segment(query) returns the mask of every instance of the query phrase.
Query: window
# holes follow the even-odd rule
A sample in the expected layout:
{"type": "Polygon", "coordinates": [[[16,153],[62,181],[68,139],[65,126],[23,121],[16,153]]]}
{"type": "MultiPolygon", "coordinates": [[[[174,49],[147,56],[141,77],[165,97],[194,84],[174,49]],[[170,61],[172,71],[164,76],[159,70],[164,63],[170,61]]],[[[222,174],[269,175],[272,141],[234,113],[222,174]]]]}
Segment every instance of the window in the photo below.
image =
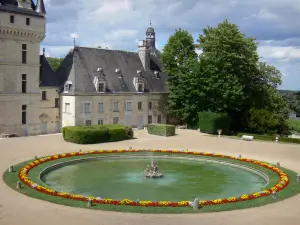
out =
{"type": "Polygon", "coordinates": [[[143,84],[139,83],[138,86],[138,92],[143,92],[143,84]]]}
{"type": "Polygon", "coordinates": [[[22,93],[26,93],[27,92],[26,87],[27,89],[27,79],[26,74],[22,74],[22,93]]]}
{"type": "Polygon", "coordinates": [[[117,117],[113,117],[113,124],[118,124],[119,120],[119,118],[117,117]]]}
{"type": "Polygon", "coordinates": [[[27,105],[22,105],[22,124],[26,124],[27,122],[27,105]]]}
{"type": "Polygon", "coordinates": [[[100,113],[104,112],[104,107],[102,102],[98,104],[98,112],[100,113]]]}
{"type": "Polygon", "coordinates": [[[152,124],[152,115],[148,115],[148,124],[152,124]]]}
{"type": "Polygon", "coordinates": [[[66,113],[70,113],[70,103],[65,103],[65,111],[66,113]]]}
{"type": "Polygon", "coordinates": [[[152,110],[152,102],[149,102],[148,108],[150,109],[148,110],[152,110]]]}
{"type": "Polygon", "coordinates": [[[84,103],[84,113],[91,113],[91,104],[89,103],[84,103]]]}
{"type": "Polygon", "coordinates": [[[22,44],[22,63],[25,64],[27,63],[27,44],[22,44]]]}
{"type": "Polygon", "coordinates": [[[158,115],[157,122],[157,123],[161,123],[161,115],[158,115]]]}
{"type": "Polygon", "coordinates": [[[92,124],[91,120],[86,120],[85,122],[85,126],[91,126],[92,124]]]}
{"type": "Polygon", "coordinates": [[[98,92],[105,92],[105,87],[104,83],[99,83],[98,86],[98,92]]]}
{"type": "Polygon", "coordinates": [[[103,125],[104,123],[103,124],[103,119],[98,119],[98,125],[103,125]]]}
{"type": "Polygon", "coordinates": [[[47,99],[47,95],[46,97],[47,93],[46,91],[42,91],[42,100],[46,100],[47,99]]]}
{"type": "Polygon", "coordinates": [[[142,109],[142,102],[138,102],[138,110],[141,111],[142,109]]]}
{"type": "Polygon", "coordinates": [[[119,106],[118,102],[114,102],[113,109],[114,112],[118,112],[119,111],[119,107],[117,106],[119,106]]]}
{"type": "Polygon", "coordinates": [[[15,20],[14,16],[15,15],[10,15],[10,23],[14,23],[14,18],[15,20]]]}
{"type": "Polygon", "coordinates": [[[59,98],[55,98],[55,108],[59,108],[59,98]]]}
{"type": "Polygon", "coordinates": [[[30,25],[30,18],[26,18],[26,25],[30,25]]]}
{"type": "Polygon", "coordinates": [[[126,111],[132,111],[132,102],[126,102],[126,111]]]}

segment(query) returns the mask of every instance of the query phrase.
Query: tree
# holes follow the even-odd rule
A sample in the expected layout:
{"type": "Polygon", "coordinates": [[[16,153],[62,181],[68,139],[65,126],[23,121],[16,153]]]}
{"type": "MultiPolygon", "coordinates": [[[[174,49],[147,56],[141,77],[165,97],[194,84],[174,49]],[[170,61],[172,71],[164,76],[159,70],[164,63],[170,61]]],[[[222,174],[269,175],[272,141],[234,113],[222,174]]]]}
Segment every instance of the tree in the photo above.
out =
{"type": "Polygon", "coordinates": [[[54,72],[55,71],[56,71],[62,62],[63,60],[63,58],[57,58],[51,57],[47,57],[47,60],[50,65],[50,66],[54,72]]]}
{"type": "Polygon", "coordinates": [[[197,116],[198,112],[196,102],[191,102],[197,97],[198,93],[197,83],[192,83],[195,73],[194,69],[197,62],[198,57],[195,51],[194,42],[192,35],[187,31],[179,29],[175,31],[175,32],[169,39],[163,50],[161,57],[163,64],[163,70],[168,73],[168,82],[167,82],[169,93],[168,104],[167,108],[169,113],[180,118],[184,120],[188,123],[194,122],[198,120],[197,116]]]}
{"type": "Polygon", "coordinates": [[[283,99],[286,101],[290,109],[290,110],[294,111],[297,115],[300,115],[300,100],[297,99],[297,95],[291,92],[286,92],[282,94],[283,99]]]}
{"type": "Polygon", "coordinates": [[[250,109],[254,107],[254,110],[265,109],[267,111],[258,111],[259,113],[264,112],[271,112],[273,117],[284,119],[282,123],[286,123],[286,107],[285,103],[275,89],[281,84],[281,73],[275,67],[259,61],[259,56],[257,50],[257,43],[254,38],[246,37],[235,24],[230,23],[227,19],[214,28],[210,27],[203,29],[203,34],[199,35],[199,47],[203,52],[200,57],[200,64],[199,75],[201,82],[207,84],[203,94],[206,96],[205,107],[215,112],[225,112],[229,114],[233,121],[232,126],[233,129],[246,129],[249,124],[250,109]]]}

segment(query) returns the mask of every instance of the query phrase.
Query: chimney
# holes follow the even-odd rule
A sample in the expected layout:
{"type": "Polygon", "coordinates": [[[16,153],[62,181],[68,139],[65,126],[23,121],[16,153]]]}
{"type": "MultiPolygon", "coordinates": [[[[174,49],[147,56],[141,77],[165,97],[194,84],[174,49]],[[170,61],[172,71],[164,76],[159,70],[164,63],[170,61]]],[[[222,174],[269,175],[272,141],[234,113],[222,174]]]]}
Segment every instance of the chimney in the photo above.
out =
{"type": "Polygon", "coordinates": [[[138,53],[144,69],[145,70],[147,71],[150,70],[150,58],[149,47],[147,43],[148,42],[144,40],[140,40],[139,43],[138,48],[139,46],[139,51],[138,53]]]}

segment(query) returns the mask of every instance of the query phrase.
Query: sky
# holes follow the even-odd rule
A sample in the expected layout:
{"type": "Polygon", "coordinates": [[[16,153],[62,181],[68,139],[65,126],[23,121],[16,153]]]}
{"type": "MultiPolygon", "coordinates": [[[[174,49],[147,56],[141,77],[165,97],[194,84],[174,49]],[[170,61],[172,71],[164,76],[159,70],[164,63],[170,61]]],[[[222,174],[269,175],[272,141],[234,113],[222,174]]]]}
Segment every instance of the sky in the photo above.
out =
{"type": "Polygon", "coordinates": [[[145,38],[145,32],[151,20],[156,33],[156,46],[160,51],[167,42],[169,37],[179,28],[187,30],[191,33],[196,41],[203,28],[210,26],[215,26],[226,18],[239,26],[242,32],[247,36],[255,37],[260,44],[258,50],[261,57],[261,61],[265,61],[275,66],[282,72],[283,83],[279,89],[290,90],[300,90],[300,0],[294,0],[168,0],[44,0],[47,13],[46,37],[42,44],[46,51],[46,56],[57,57],[64,57],[73,46],[73,38],[76,38],[76,45],[94,47],[100,46],[104,48],[132,51],[137,51],[137,42],[145,38]]]}

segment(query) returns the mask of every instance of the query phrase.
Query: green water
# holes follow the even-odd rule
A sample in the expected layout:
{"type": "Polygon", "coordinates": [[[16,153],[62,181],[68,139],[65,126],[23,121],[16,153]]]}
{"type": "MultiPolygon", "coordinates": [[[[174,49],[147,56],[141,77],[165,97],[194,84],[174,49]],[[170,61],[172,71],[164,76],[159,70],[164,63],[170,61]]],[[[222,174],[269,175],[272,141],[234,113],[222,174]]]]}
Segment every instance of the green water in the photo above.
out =
{"type": "Polygon", "coordinates": [[[144,179],[143,172],[146,167],[150,163],[150,159],[130,158],[126,159],[122,159],[112,159],[85,161],[74,164],[70,164],[52,171],[45,175],[42,179],[46,184],[56,190],[79,194],[86,196],[92,196],[104,198],[122,199],[127,198],[134,200],[138,199],[143,200],[154,200],[152,201],[165,200],[177,201],[186,200],[191,200],[196,197],[207,200],[234,196],[238,196],[242,194],[255,192],[264,189],[266,182],[263,178],[253,173],[235,167],[195,160],[171,159],[154,159],[164,177],[156,179],[144,179]]]}

